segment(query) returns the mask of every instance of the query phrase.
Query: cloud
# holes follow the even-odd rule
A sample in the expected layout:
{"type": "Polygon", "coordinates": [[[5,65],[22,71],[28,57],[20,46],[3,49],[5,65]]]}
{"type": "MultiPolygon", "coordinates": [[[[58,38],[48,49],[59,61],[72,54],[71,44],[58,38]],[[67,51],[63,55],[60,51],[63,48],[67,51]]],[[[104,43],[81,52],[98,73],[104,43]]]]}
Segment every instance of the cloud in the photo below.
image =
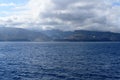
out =
{"type": "MultiPolygon", "coordinates": [[[[52,29],[71,30],[81,29],[90,30],[99,30],[106,31],[119,32],[120,30],[120,9],[120,1],[118,0],[91,0],[93,1],[87,0],[35,0],[29,0],[28,3],[23,6],[15,6],[14,9],[14,13],[11,13],[9,16],[3,17],[0,18],[1,23],[3,26],[7,26],[11,27],[11,26],[15,27],[30,28],[48,29],[52,29]]],[[[13,6],[13,4],[10,5],[13,6]]]]}
{"type": "Polygon", "coordinates": [[[2,3],[1,2],[0,7],[5,7],[12,6],[16,6],[16,4],[12,3],[2,3]]]}
{"type": "MultiPolygon", "coordinates": [[[[116,31],[120,30],[118,19],[120,18],[118,18],[120,11],[119,13],[120,6],[114,6],[112,1],[108,0],[110,1],[105,1],[95,0],[91,1],[87,0],[67,0],[61,1],[63,0],[57,1],[59,0],[53,0],[54,5],[55,5],[54,9],[50,9],[52,10],[48,13],[45,13],[42,15],[43,19],[48,18],[49,18],[51,19],[51,23],[59,23],[55,25],[54,24],[50,24],[53,25],[55,29],[56,28],[67,30],[86,29],[89,30],[97,30],[112,31],[116,31]],[[55,21],[55,19],[57,20],[59,21],[55,21]],[[115,12],[118,11],[117,13],[115,12]]],[[[48,23],[47,20],[46,22],[48,23]]]]}

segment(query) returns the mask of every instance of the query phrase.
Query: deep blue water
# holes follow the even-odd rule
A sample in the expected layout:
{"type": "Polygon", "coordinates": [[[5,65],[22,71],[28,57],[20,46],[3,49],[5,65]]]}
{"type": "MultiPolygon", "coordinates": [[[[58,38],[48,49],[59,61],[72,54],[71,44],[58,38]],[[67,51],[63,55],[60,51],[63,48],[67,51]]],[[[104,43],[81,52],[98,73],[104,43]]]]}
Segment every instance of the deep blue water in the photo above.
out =
{"type": "Polygon", "coordinates": [[[107,42],[98,42],[92,43],[92,42],[68,43],[24,43],[26,42],[20,43],[14,43],[10,42],[8,43],[6,42],[2,43],[1,41],[0,46],[0,80],[120,80],[120,43],[115,42],[117,43],[111,42],[113,43],[107,42]]]}

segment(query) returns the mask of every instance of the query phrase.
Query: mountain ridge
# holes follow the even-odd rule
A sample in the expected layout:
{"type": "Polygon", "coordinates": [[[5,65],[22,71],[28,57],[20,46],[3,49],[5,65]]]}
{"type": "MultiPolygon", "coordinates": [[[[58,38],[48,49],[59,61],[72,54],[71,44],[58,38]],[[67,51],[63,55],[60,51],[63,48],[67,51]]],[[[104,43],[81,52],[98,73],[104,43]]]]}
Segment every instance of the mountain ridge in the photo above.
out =
{"type": "Polygon", "coordinates": [[[38,31],[34,30],[30,30],[19,28],[14,28],[4,27],[0,27],[0,41],[28,41],[35,42],[39,42],[43,41],[41,42],[48,41],[46,42],[53,41],[57,41],[61,42],[64,41],[68,41],[72,42],[76,41],[80,42],[78,41],[94,41],[92,42],[101,41],[120,41],[120,33],[106,32],[108,31],[104,32],[106,31],[97,31],[81,30],[69,31],[53,30],[44,30],[38,31]]]}
{"type": "Polygon", "coordinates": [[[47,35],[50,36],[48,35],[53,36],[55,41],[120,41],[120,33],[107,32],[103,31],[94,31],[82,30],[68,31],[62,31],[58,30],[60,31],[56,30],[48,30],[50,31],[46,31],[43,33],[47,35]],[[51,35],[50,34],[51,32],[51,35]]]}

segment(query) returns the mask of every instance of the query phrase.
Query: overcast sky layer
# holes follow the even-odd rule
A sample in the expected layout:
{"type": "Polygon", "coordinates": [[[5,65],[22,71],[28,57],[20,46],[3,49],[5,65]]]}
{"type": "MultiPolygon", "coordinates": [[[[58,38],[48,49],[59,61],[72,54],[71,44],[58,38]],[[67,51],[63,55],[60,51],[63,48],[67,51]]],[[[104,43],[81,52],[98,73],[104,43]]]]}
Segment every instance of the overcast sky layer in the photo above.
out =
{"type": "Polygon", "coordinates": [[[120,0],[0,0],[0,26],[3,27],[14,27],[21,28],[36,29],[40,29],[38,30],[44,29],[44,30],[48,29],[52,29],[71,30],[80,30],[78,29],[93,30],[106,31],[119,32],[120,30],[120,0]]]}

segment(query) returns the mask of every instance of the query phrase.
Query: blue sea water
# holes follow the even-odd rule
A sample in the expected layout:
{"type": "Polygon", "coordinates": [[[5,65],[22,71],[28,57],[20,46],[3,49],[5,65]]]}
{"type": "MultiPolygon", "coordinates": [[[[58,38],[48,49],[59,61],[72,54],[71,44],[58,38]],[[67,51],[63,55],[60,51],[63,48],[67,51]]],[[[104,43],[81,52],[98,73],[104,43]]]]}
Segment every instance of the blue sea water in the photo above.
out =
{"type": "Polygon", "coordinates": [[[59,43],[55,42],[41,43],[33,43],[21,42],[23,43],[15,42],[1,42],[0,45],[0,80],[120,80],[120,43],[116,42],[109,43],[111,42],[93,42],[95,43],[89,42],[71,42],[73,43],[65,42],[59,43]]]}

